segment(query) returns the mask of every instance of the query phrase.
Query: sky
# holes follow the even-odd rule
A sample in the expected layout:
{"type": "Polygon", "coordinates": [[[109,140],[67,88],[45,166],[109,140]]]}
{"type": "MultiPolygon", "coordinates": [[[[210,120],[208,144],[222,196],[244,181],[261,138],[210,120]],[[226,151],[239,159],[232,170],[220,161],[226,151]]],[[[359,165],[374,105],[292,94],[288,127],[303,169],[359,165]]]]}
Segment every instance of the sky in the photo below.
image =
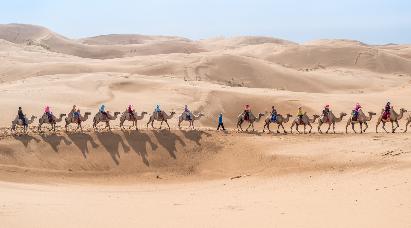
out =
{"type": "Polygon", "coordinates": [[[70,38],[79,38],[107,34],[136,34],[159,35],[173,35],[187,37],[195,40],[216,37],[227,37],[248,35],[276,37],[297,42],[303,42],[319,39],[352,39],[371,44],[400,43],[411,44],[411,0],[403,0],[282,0],[165,0],[53,0],[0,0],[0,24],[19,23],[41,25],[70,38]]]}

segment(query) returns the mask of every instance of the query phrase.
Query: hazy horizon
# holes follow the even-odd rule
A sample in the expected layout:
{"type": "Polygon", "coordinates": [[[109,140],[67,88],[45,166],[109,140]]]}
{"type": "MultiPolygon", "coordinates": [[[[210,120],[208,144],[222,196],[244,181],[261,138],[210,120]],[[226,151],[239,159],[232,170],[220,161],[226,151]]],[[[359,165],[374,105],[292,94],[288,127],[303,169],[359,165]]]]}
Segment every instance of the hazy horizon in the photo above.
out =
{"type": "Polygon", "coordinates": [[[251,2],[243,0],[236,1],[232,0],[221,1],[213,0],[207,2],[176,0],[172,1],[158,0],[147,2],[143,2],[127,0],[115,1],[104,0],[83,2],[78,0],[56,2],[49,0],[42,0],[34,2],[17,1],[3,3],[0,13],[0,23],[4,24],[13,23],[39,25],[70,38],[79,38],[109,34],[132,34],[180,36],[195,40],[219,37],[248,36],[269,36],[301,43],[312,40],[323,39],[345,39],[358,40],[369,44],[404,43],[411,44],[411,2],[402,0],[397,2],[367,0],[359,2],[352,0],[342,2],[321,0],[302,2],[294,0],[285,2],[279,1],[258,0],[251,2]]]}

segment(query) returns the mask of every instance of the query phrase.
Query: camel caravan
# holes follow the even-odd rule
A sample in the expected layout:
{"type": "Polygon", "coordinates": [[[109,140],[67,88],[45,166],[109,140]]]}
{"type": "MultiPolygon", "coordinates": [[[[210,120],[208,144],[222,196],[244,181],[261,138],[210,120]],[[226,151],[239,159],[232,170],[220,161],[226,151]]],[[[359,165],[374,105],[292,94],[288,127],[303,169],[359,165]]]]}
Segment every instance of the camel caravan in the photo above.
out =
{"type": "MultiPolygon", "coordinates": [[[[263,119],[263,132],[267,131],[272,134],[270,127],[272,123],[277,126],[276,133],[288,133],[284,125],[291,121],[290,131],[292,134],[294,130],[298,133],[308,134],[312,133],[313,124],[317,123],[317,132],[321,134],[326,133],[336,133],[335,129],[336,125],[344,119],[348,114],[344,112],[339,113],[338,115],[334,114],[329,105],[325,105],[321,115],[314,114],[310,115],[303,111],[302,107],[298,107],[298,112],[295,118],[290,114],[279,114],[273,105],[271,112],[259,113],[256,116],[251,110],[250,105],[246,105],[243,111],[237,116],[237,132],[244,132],[243,125],[246,125],[245,132],[250,131],[255,132],[254,124],[263,119]],[[327,126],[324,133],[323,125],[327,126]],[[302,126],[303,130],[299,131],[302,126]]],[[[96,131],[107,129],[111,131],[111,122],[119,119],[119,125],[122,130],[125,130],[125,123],[132,123],[128,128],[138,130],[138,121],[143,121],[148,112],[142,111],[139,115],[130,104],[124,112],[111,112],[106,110],[105,105],[101,105],[98,111],[94,116],[92,120],[92,128],[96,131]],[[98,128],[102,123],[105,128],[98,128]]],[[[79,108],[74,105],[68,114],[62,114],[55,116],[51,111],[49,106],[45,107],[44,112],[38,120],[38,124],[37,128],[38,132],[43,132],[43,127],[47,126],[49,131],[55,132],[58,123],[65,121],[65,129],[68,133],[70,125],[76,125],[75,131],[83,131],[83,123],[87,121],[91,116],[91,112],[86,112],[82,114],[79,108]]],[[[407,132],[408,127],[411,123],[411,115],[407,118],[404,117],[407,111],[403,107],[397,113],[388,101],[384,109],[382,109],[376,124],[376,133],[378,133],[379,125],[387,133],[395,133],[399,126],[399,121],[404,118],[406,123],[404,132],[407,132]],[[386,123],[391,123],[391,132],[385,128],[386,123]]],[[[348,118],[345,127],[345,133],[349,133],[350,125],[353,133],[365,133],[369,127],[369,123],[377,113],[370,111],[365,113],[360,105],[357,103],[348,118]],[[355,130],[355,126],[359,126],[359,131],[355,130]]],[[[162,129],[164,123],[170,131],[169,120],[173,119],[176,114],[174,111],[168,112],[161,110],[158,104],[149,117],[146,127],[150,126],[154,129],[158,129],[153,124],[160,121],[159,129],[162,129]]],[[[19,128],[23,134],[28,132],[30,126],[35,122],[36,116],[27,117],[20,106],[17,115],[11,125],[11,131],[16,133],[19,128]]],[[[188,129],[195,129],[194,123],[206,116],[202,113],[194,114],[189,110],[186,104],[183,112],[178,117],[177,126],[180,130],[184,122],[188,123],[188,129]]],[[[223,123],[223,112],[218,115],[218,131],[221,126],[225,130],[223,123]]]]}

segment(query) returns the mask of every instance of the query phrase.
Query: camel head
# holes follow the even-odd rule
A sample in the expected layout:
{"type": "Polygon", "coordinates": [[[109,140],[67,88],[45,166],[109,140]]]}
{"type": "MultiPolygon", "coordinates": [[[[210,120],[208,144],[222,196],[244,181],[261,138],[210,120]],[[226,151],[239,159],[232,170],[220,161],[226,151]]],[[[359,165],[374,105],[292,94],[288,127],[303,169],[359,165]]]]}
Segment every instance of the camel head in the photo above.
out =
{"type": "Polygon", "coordinates": [[[263,113],[259,113],[258,115],[258,119],[262,119],[260,118],[266,115],[263,113]]]}
{"type": "Polygon", "coordinates": [[[403,108],[402,109],[401,107],[400,112],[405,113],[407,112],[407,110],[403,108]]]}
{"type": "Polygon", "coordinates": [[[118,116],[120,113],[121,112],[114,112],[114,116],[118,116]]]}
{"type": "Polygon", "coordinates": [[[85,115],[91,115],[91,112],[85,112],[85,115]]]}
{"type": "Polygon", "coordinates": [[[148,113],[144,111],[140,114],[145,115],[149,114],[148,113]]]}
{"type": "Polygon", "coordinates": [[[315,114],[313,115],[314,119],[320,118],[320,115],[315,114]]]}
{"type": "Polygon", "coordinates": [[[371,116],[376,115],[376,113],[374,112],[369,112],[367,113],[371,116]]]}
{"type": "Polygon", "coordinates": [[[347,114],[347,113],[342,112],[341,114],[340,112],[340,116],[341,118],[348,115],[347,114]]]}
{"type": "Polygon", "coordinates": [[[289,114],[285,115],[287,116],[287,118],[293,117],[293,115],[289,114]]]}
{"type": "Polygon", "coordinates": [[[65,114],[60,114],[60,118],[65,117],[67,115],[65,114]]]}
{"type": "Polygon", "coordinates": [[[206,116],[202,113],[199,113],[198,116],[199,117],[203,117],[206,116]]]}
{"type": "Polygon", "coordinates": [[[173,110],[170,114],[171,115],[175,115],[176,114],[173,110]]]}

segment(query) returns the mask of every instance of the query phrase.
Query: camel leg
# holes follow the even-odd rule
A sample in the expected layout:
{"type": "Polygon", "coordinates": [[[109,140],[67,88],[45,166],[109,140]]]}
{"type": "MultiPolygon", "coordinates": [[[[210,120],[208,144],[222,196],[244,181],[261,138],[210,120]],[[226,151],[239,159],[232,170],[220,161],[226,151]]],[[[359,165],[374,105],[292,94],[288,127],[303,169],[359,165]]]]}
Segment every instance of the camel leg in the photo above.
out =
{"type": "Polygon", "coordinates": [[[335,130],[335,123],[331,124],[333,125],[333,133],[335,134],[336,133],[335,130]]]}
{"type": "Polygon", "coordinates": [[[312,131],[312,127],[311,123],[306,124],[310,127],[309,133],[310,135],[312,131]]]}
{"type": "Polygon", "coordinates": [[[406,122],[404,133],[406,133],[408,129],[408,126],[411,122],[411,120],[409,120],[408,122],[407,120],[407,124],[406,122]]]}
{"type": "Polygon", "coordinates": [[[166,119],[165,122],[167,125],[169,130],[171,130],[169,125],[166,119]]]}
{"type": "Polygon", "coordinates": [[[290,129],[291,135],[293,132],[293,128],[295,124],[295,122],[293,122],[290,129]]]}
{"type": "Polygon", "coordinates": [[[326,132],[328,134],[331,127],[331,123],[329,123],[328,128],[326,132]]]}
{"type": "Polygon", "coordinates": [[[248,127],[247,126],[246,131],[248,131],[248,130],[251,126],[251,122],[248,127]]]}
{"type": "Polygon", "coordinates": [[[282,128],[284,133],[287,134],[287,132],[284,127],[282,123],[281,126],[282,128]]]}
{"type": "Polygon", "coordinates": [[[296,130],[300,135],[301,133],[299,130],[299,124],[296,124],[296,130]]]}
{"type": "Polygon", "coordinates": [[[376,133],[378,133],[378,127],[380,123],[380,121],[377,121],[376,128],[376,133]]]}
{"type": "Polygon", "coordinates": [[[385,123],[387,122],[382,122],[382,127],[385,132],[388,133],[388,132],[385,127],[385,123]]]}
{"type": "Polygon", "coordinates": [[[277,127],[277,133],[280,133],[279,129],[281,125],[282,124],[278,124],[277,127]]]}
{"type": "Polygon", "coordinates": [[[348,121],[346,125],[346,134],[348,134],[348,126],[350,125],[351,121],[348,121]]]}
{"type": "Polygon", "coordinates": [[[322,134],[321,128],[322,124],[322,122],[319,122],[318,127],[318,132],[322,134]]]}
{"type": "Polygon", "coordinates": [[[365,127],[363,131],[364,134],[368,128],[368,123],[366,122],[364,122],[365,127]]]}
{"type": "MultiPolygon", "coordinates": [[[[355,124],[353,123],[351,123],[352,129],[354,133],[358,133],[355,131],[355,124]]],[[[361,128],[362,129],[362,125],[361,128]]],[[[361,131],[362,131],[363,130],[361,130],[361,131]]]]}
{"type": "Polygon", "coordinates": [[[363,124],[364,123],[360,122],[360,132],[362,135],[363,131],[363,124]]]}
{"type": "Polygon", "coordinates": [[[303,133],[306,134],[306,125],[304,123],[304,128],[303,133]]]}
{"type": "Polygon", "coordinates": [[[395,122],[396,126],[395,128],[394,128],[392,133],[395,133],[396,129],[399,128],[399,124],[397,120],[393,122],[393,126],[395,122]]]}

